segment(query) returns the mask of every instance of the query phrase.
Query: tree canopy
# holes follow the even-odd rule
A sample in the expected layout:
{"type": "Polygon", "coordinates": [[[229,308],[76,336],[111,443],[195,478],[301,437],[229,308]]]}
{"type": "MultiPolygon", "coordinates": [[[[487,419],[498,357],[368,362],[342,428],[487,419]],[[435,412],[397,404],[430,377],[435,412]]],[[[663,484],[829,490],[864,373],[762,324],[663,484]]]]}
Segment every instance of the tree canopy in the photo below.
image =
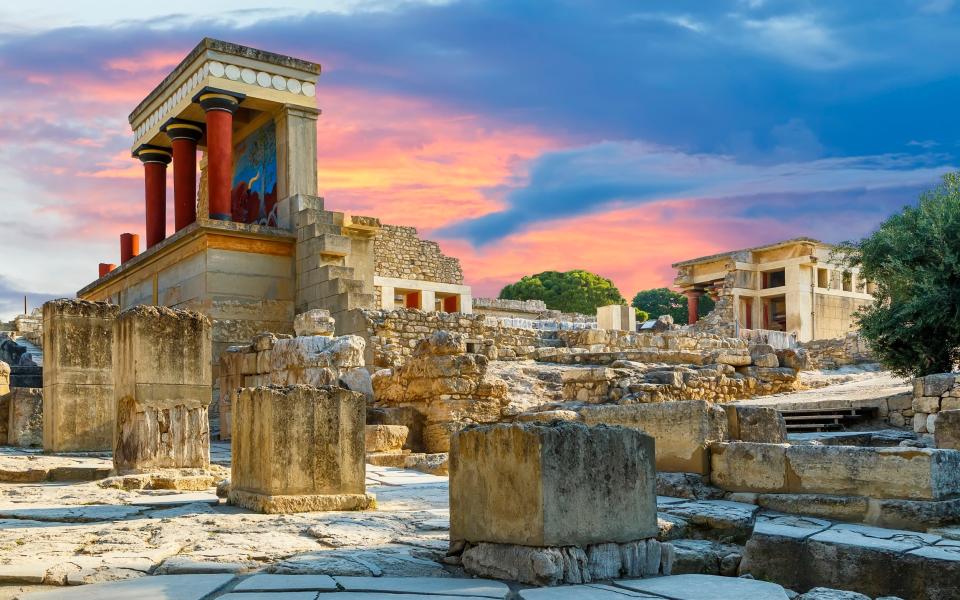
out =
{"type": "Polygon", "coordinates": [[[544,301],[548,308],[565,312],[573,312],[590,315],[595,314],[597,307],[615,304],[626,304],[626,301],[611,280],[585,270],[572,270],[567,272],[547,271],[521,278],[518,282],[505,286],[499,294],[499,298],[521,300],[537,299],[544,301]]]}
{"type": "Polygon", "coordinates": [[[848,267],[859,267],[861,277],[876,284],[873,303],[856,315],[860,330],[881,362],[897,374],[917,376],[951,371],[960,357],[960,172],[945,175],[941,185],[923,194],[916,206],[907,207],[882,223],[876,232],[857,242],[845,242],[836,251],[848,267]]]}
{"type": "MultiPolygon", "coordinates": [[[[639,291],[633,298],[632,306],[646,312],[653,318],[663,315],[670,315],[677,324],[687,324],[688,320],[687,297],[665,287],[639,291]]],[[[705,295],[700,297],[698,308],[698,315],[702,317],[709,313],[714,307],[715,302],[705,295]]]]}

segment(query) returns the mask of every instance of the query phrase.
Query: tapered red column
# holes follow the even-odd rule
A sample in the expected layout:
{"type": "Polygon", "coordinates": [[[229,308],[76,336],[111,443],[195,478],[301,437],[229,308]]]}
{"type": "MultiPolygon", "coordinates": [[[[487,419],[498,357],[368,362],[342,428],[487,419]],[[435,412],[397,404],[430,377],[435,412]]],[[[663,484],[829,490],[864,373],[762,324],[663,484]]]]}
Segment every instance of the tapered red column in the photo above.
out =
{"type": "Polygon", "coordinates": [[[209,209],[209,218],[219,220],[231,220],[231,195],[233,163],[232,158],[232,137],[233,115],[245,95],[207,87],[192,98],[205,110],[207,145],[207,170],[209,209]]]}
{"type": "Polygon", "coordinates": [[[171,150],[160,147],[143,145],[134,153],[144,165],[145,183],[146,241],[147,248],[154,246],[166,237],[166,174],[167,166],[171,160],[171,150]]]}
{"type": "Polygon", "coordinates": [[[120,235],[121,257],[121,264],[125,263],[139,254],[139,235],[131,233],[124,233],[120,235]]]}
{"type": "Polygon", "coordinates": [[[115,269],[116,269],[116,265],[111,263],[99,263],[98,273],[99,271],[99,278],[104,276],[115,269]]]}
{"type": "Polygon", "coordinates": [[[688,290],[683,292],[688,301],[688,324],[692,325],[698,321],[699,299],[703,292],[699,290],[688,290]]]}
{"type": "Polygon", "coordinates": [[[175,231],[180,230],[196,221],[197,160],[196,156],[197,144],[203,134],[202,124],[178,119],[172,119],[165,124],[164,129],[171,141],[173,160],[175,231]]]}

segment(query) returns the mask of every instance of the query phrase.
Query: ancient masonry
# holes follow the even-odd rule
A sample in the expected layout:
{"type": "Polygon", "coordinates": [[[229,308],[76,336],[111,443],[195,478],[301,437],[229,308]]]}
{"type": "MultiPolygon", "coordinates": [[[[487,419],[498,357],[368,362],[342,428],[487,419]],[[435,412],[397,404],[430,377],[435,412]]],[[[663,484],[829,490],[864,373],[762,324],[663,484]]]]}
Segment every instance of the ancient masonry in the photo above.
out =
{"type": "Polygon", "coordinates": [[[683,328],[665,316],[637,326],[630,306],[602,306],[595,315],[565,315],[538,302],[474,299],[458,262],[408,227],[385,225],[378,218],[326,210],[317,190],[316,84],[319,64],[206,38],[130,113],[133,156],[143,163],[145,224],[143,251],[138,233],[121,234],[117,266],[107,261],[77,299],[48,301],[40,315],[18,319],[0,345],[0,385],[0,442],[0,478],[5,484],[0,510],[12,526],[0,529],[0,578],[6,585],[90,585],[89,597],[178,597],[200,599],[332,594],[549,600],[556,598],[825,598],[960,598],[960,378],[951,372],[918,379],[907,394],[898,381],[862,419],[863,431],[796,432],[807,417],[783,410],[778,393],[818,409],[837,381],[890,377],[867,369],[828,370],[872,361],[869,348],[848,328],[851,310],[869,300],[869,283],[830,264],[824,243],[802,239],[678,263],[678,282],[689,298],[692,322],[703,293],[718,300],[713,313],[683,328]],[[172,162],[175,231],[166,232],[166,170],[172,162]]]}

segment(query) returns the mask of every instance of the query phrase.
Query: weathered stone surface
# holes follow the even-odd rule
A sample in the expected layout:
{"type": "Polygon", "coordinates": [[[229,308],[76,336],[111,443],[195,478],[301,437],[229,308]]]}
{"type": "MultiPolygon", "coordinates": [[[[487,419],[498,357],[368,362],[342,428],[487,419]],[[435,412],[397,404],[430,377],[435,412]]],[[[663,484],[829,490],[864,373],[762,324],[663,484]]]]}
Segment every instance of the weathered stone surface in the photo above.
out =
{"type": "Polygon", "coordinates": [[[362,395],[337,387],[298,386],[249,388],[241,390],[234,407],[233,451],[230,502],[261,512],[300,512],[324,510],[362,510],[372,505],[374,499],[365,493],[364,438],[365,401],[362,395]]]}
{"type": "Polygon", "coordinates": [[[864,521],[867,517],[870,503],[868,498],[861,496],[843,496],[819,494],[760,494],[757,498],[757,504],[763,508],[786,513],[850,521],[864,521]]]}
{"type": "Polygon", "coordinates": [[[799,596],[796,600],[872,600],[869,596],[855,592],[845,591],[822,587],[816,587],[799,596]]]}
{"type": "Polygon", "coordinates": [[[709,444],[726,439],[727,417],[722,408],[703,401],[679,401],[644,404],[589,406],[578,409],[584,423],[619,425],[640,430],[656,438],[656,467],[658,471],[685,472],[708,474],[710,467],[709,444]]]}
{"type": "Polygon", "coordinates": [[[619,427],[598,426],[592,427],[570,422],[556,422],[548,425],[529,423],[525,424],[478,426],[467,428],[454,436],[450,460],[451,540],[544,546],[586,545],[595,543],[628,542],[653,537],[658,533],[654,492],[653,439],[637,431],[619,427]]]}
{"type": "Polygon", "coordinates": [[[365,340],[358,336],[342,336],[338,337],[318,336],[308,336],[276,340],[270,352],[270,381],[275,385],[287,385],[302,384],[316,386],[336,384],[341,373],[364,365],[365,340]]]}
{"type": "Polygon", "coordinates": [[[708,597],[712,600],[787,600],[788,596],[781,586],[769,582],[740,578],[691,574],[638,580],[625,580],[615,581],[616,585],[633,591],[649,593],[676,600],[704,600],[708,597]]]}
{"type": "Polygon", "coordinates": [[[960,410],[945,410],[938,413],[934,435],[935,444],[937,448],[957,450],[960,450],[960,410]]]}
{"type": "Polygon", "coordinates": [[[722,499],[726,492],[719,488],[710,485],[709,477],[693,473],[658,472],[656,476],[657,486],[656,485],[657,495],[678,498],[684,498],[693,500],[710,499],[722,499]]]}
{"type": "Polygon", "coordinates": [[[406,442],[409,431],[407,427],[399,425],[365,425],[365,448],[366,452],[401,452],[406,442]]]}
{"type": "Polygon", "coordinates": [[[44,394],[43,445],[45,450],[53,452],[78,451],[103,451],[112,449],[116,409],[113,386],[113,327],[119,312],[119,307],[111,304],[76,300],[54,300],[44,304],[43,311],[44,360],[43,379],[44,394]]]}
{"type": "Polygon", "coordinates": [[[579,584],[625,577],[654,576],[661,573],[669,573],[668,567],[661,562],[662,549],[671,545],[652,540],[623,543],[608,543],[584,546],[536,547],[511,544],[481,543],[467,549],[462,556],[462,563],[466,571],[479,576],[537,585],[579,584]]]}
{"type": "Polygon", "coordinates": [[[688,526],[686,530],[688,536],[695,538],[716,540],[721,542],[743,544],[751,535],[759,508],[751,504],[720,500],[712,501],[696,501],[672,503],[659,507],[660,513],[682,518],[688,526]]]}
{"type": "Polygon", "coordinates": [[[205,468],[209,466],[209,435],[208,406],[211,401],[211,322],[202,314],[151,306],[138,306],[122,313],[115,321],[113,354],[116,407],[114,466],[118,472],[143,471],[160,468],[205,468]]]}
{"type": "Polygon", "coordinates": [[[0,361],[0,397],[10,392],[10,382],[11,368],[6,362],[0,361]]]}
{"type": "MultiPolygon", "coordinates": [[[[129,579],[86,586],[78,586],[71,589],[68,596],[73,600],[127,600],[131,598],[175,598],[179,600],[200,600],[223,586],[232,579],[234,575],[224,574],[204,574],[202,575],[162,575],[129,579]]],[[[59,591],[39,592],[28,595],[31,600],[54,600],[64,598],[65,592],[59,591]]]]}
{"type": "Polygon", "coordinates": [[[43,439],[43,398],[42,389],[34,388],[14,388],[8,396],[8,444],[15,446],[41,446],[43,439]]]}
{"type": "Polygon", "coordinates": [[[710,477],[713,484],[725,490],[751,492],[757,491],[766,492],[788,491],[786,450],[788,446],[784,444],[762,444],[743,442],[735,443],[716,443],[711,448],[711,466],[710,477]]]}
{"type": "Polygon", "coordinates": [[[786,424],[780,412],[775,408],[771,407],[740,405],[728,405],[723,407],[726,412],[728,420],[728,431],[730,439],[751,442],[780,444],[786,442],[786,424]]]}
{"type": "Polygon", "coordinates": [[[879,448],[840,446],[753,444],[742,442],[714,443],[711,479],[714,484],[729,491],[769,493],[791,493],[841,495],[913,500],[944,500],[960,496],[960,452],[952,450],[924,449],[900,447],[879,448]]]}
{"type": "Polygon", "coordinates": [[[330,315],[329,310],[319,309],[313,309],[296,315],[294,319],[294,330],[297,337],[310,336],[333,336],[335,331],[335,321],[330,315]]]}

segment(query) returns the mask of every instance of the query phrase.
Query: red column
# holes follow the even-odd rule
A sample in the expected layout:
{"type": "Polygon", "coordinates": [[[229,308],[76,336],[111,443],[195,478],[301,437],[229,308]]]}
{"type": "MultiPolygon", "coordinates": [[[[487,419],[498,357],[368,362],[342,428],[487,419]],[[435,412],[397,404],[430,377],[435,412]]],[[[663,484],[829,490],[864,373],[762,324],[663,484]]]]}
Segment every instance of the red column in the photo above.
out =
{"type": "Polygon", "coordinates": [[[203,132],[202,124],[176,119],[172,119],[165,124],[164,129],[171,141],[173,160],[175,232],[195,222],[196,215],[197,163],[196,158],[197,142],[201,139],[203,132]]]}
{"type": "Polygon", "coordinates": [[[104,276],[116,268],[116,264],[106,263],[99,263],[99,278],[104,276]]]}
{"type": "Polygon", "coordinates": [[[688,290],[683,293],[687,297],[688,303],[688,324],[695,324],[698,320],[699,298],[702,294],[702,292],[698,290],[688,290]]]}
{"type": "Polygon", "coordinates": [[[139,235],[131,233],[124,233],[120,235],[121,258],[121,264],[125,263],[139,254],[139,235]]]}
{"type": "Polygon", "coordinates": [[[232,160],[232,117],[244,95],[212,88],[206,88],[194,97],[194,101],[198,102],[205,111],[207,144],[207,173],[209,208],[209,218],[219,220],[231,220],[232,160]]]}
{"type": "Polygon", "coordinates": [[[136,152],[136,156],[144,163],[145,181],[146,228],[146,246],[150,248],[164,239],[166,235],[166,169],[172,157],[169,149],[153,146],[143,145],[136,152]]]}

